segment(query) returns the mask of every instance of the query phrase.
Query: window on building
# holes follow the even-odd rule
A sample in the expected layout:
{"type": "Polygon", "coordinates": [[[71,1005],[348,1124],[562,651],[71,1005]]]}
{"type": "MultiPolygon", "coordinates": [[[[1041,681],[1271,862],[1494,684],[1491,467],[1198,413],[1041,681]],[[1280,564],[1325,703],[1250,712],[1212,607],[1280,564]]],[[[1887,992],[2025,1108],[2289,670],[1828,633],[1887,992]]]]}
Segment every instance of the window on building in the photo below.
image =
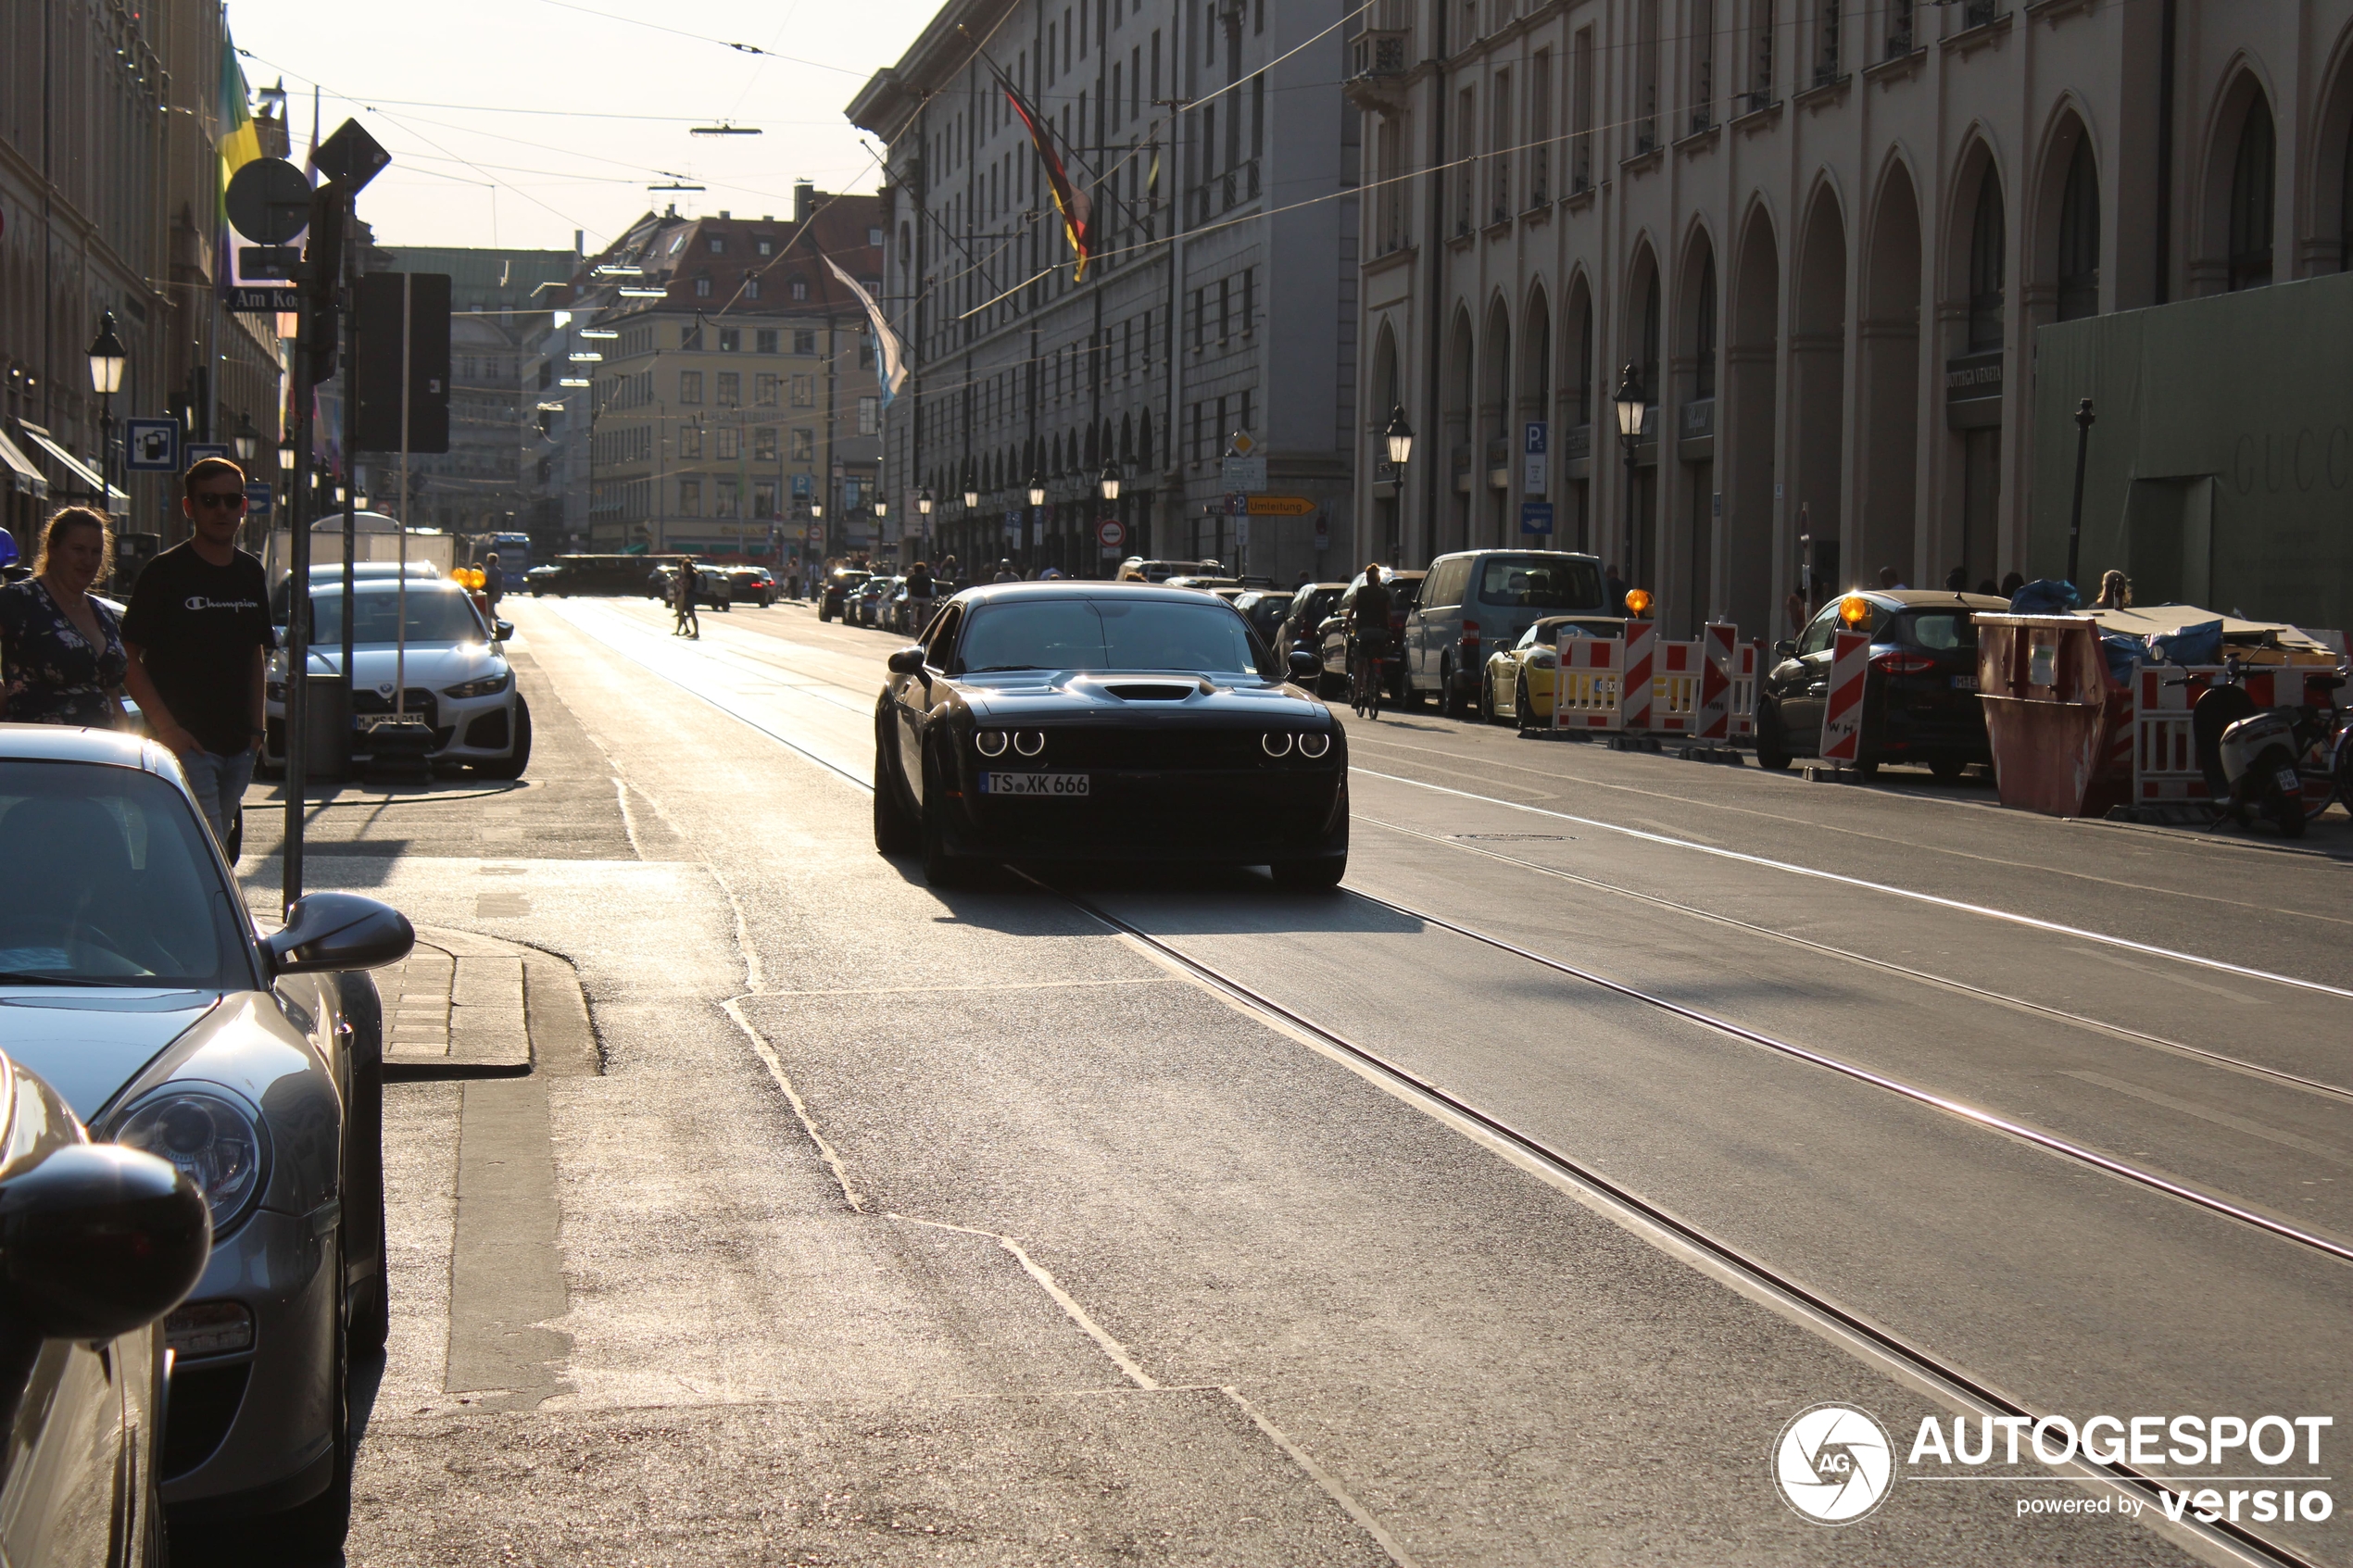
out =
{"type": "Polygon", "coordinates": [[[720,478],[715,483],[716,506],[714,515],[723,519],[734,519],[739,515],[739,485],[736,480],[730,478],[720,478]]]}
{"type": "Polygon", "coordinates": [[[2239,135],[2230,192],[2228,287],[2233,291],[2269,284],[2272,281],[2274,203],[2274,129],[2267,100],[2259,91],[2252,93],[2239,135]]]}
{"type": "Polygon", "coordinates": [[[678,454],[681,458],[699,459],[703,453],[703,428],[698,424],[681,425],[678,434],[678,454]]]}
{"type": "Polygon", "coordinates": [[[707,274],[697,276],[693,283],[693,293],[696,297],[706,298],[711,297],[713,291],[711,278],[707,274]]]}
{"type": "Polygon", "coordinates": [[[859,340],[858,352],[858,367],[862,370],[875,369],[876,358],[875,344],[871,336],[862,335],[859,340]]]}
{"type": "Polygon", "coordinates": [[[721,328],[718,332],[718,348],[721,353],[734,353],[739,351],[741,335],[739,328],[721,328]]]}
{"type": "Polygon", "coordinates": [[[744,296],[749,300],[757,300],[761,297],[761,282],[758,277],[748,277],[743,283],[744,296]]]}
{"type": "Polygon", "coordinates": [[[1750,51],[1750,87],[1746,106],[1751,111],[1764,108],[1774,101],[1776,0],[1752,0],[1750,18],[1752,45],[1750,51]]]}
{"type": "Polygon", "coordinates": [[[1693,386],[1694,397],[1701,399],[1714,398],[1717,390],[1718,326],[1716,270],[1712,252],[1704,259],[1699,296],[1695,306],[1693,332],[1695,362],[1693,386]]]}
{"type": "Polygon", "coordinates": [[[740,458],[742,446],[740,428],[733,426],[720,426],[715,433],[715,458],[722,461],[734,460],[740,458]]]}
{"type": "Polygon", "coordinates": [[[791,379],[791,406],[802,408],[814,407],[813,376],[806,373],[794,375],[791,379]]]}
{"type": "Polygon", "coordinates": [[[869,395],[858,398],[856,431],[860,436],[875,436],[880,433],[880,401],[878,396],[869,395]]]}
{"type": "Polygon", "coordinates": [[[1818,0],[1814,80],[1816,85],[1827,85],[1836,81],[1840,74],[1840,55],[1842,11],[1840,0],[1818,0]]]}
{"type": "Polygon", "coordinates": [[[757,236],[754,242],[757,255],[762,257],[772,256],[774,252],[774,241],[769,235],[757,236]]]}
{"type": "Polygon", "coordinates": [[[792,333],[792,354],[803,356],[814,356],[817,352],[817,335],[814,330],[795,330],[792,333]]]}
{"type": "Polygon", "coordinates": [[[2071,157],[2062,193],[2058,232],[2057,320],[2067,320],[2092,316],[2098,311],[2098,283],[2101,244],[2098,176],[2088,136],[2081,136],[2071,157]]]}
{"type": "Polygon", "coordinates": [[[809,297],[809,285],[804,278],[796,276],[789,279],[787,284],[789,297],[795,301],[806,301],[809,297]]]}
{"type": "Polygon", "coordinates": [[[724,255],[725,251],[725,242],[723,236],[714,234],[707,237],[708,249],[711,255],[724,255]]]}
{"type": "Polygon", "coordinates": [[[690,406],[700,405],[703,400],[703,372],[696,370],[680,372],[678,398],[682,405],[690,406]]]}
{"type": "Polygon", "coordinates": [[[723,407],[736,407],[741,404],[741,373],[733,371],[716,373],[716,405],[723,407]]]}
{"type": "Polygon", "coordinates": [[[1551,200],[1553,163],[1554,57],[1550,50],[1539,50],[1534,58],[1528,91],[1529,107],[1528,140],[1531,145],[1529,193],[1530,208],[1541,207],[1551,200]]]}
{"type": "Polygon", "coordinates": [[[1969,308],[1968,332],[1968,352],[1991,352],[2003,347],[2006,230],[2000,181],[1989,163],[1982,174],[1972,225],[1969,262],[1969,308]]]}
{"type": "Polygon", "coordinates": [[[1691,107],[1689,130],[1693,135],[1707,129],[1714,123],[1715,68],[1715,0],[1691,0],[1690,17],[1691,107]]]}
{"type": "Polygon", "coordinates": [[[868,233],[868,245],[872,247],[881,247],[885,243],[885,232],[880,227],[870,227],[868,233]]]}
{"type": "Polygon", "coordinates": [[[680,515],[686,517],[698,517],[701,511],[702,500],[702,484],[700,479],[682,479],[678,483],[678,510],[680,515]]]}
{"type": "Polygon", "coordinates": [[[1659,0],[1636,0],[1636,45],[1633,64],[1634,149],[1639,154],[1658,145],[1660,50],[1659,0]]]}
{"type": "Polygon", "coordinates": [[[754,483],[754,519],[761,521],[774,520],[777,516],[777,486],[774,481],[761,481],[754,483]]]}
{"type": "Polygon", "coordinates": [[[704,345],[703,327],[700,320],[680,327],[680,349],[687,351],[700,351],[704,345]]]}
{"type": "Polygon", "coordinates": [[[756,351],[762,354],[774,354],[778,352],[779,333],[775,329],[761,329],[756,333],[756,351]]]}
{"type": "Polygon", "coordinates": [[[779,433],[775,427],[759,427],[753,433],[753,458],[757,460],[776,460],[779,449],[779,433]]]}
{"type": "Polygon", "coordinates": [[[1572,132],[1570,189],[1573,194],[1592,188],[1593,166],[1594,99],[1594,31],[1589,26],[1577,31],[1573,44],[1571,93],[1572,132]]]}
{"type": "Polygon", "coordinates": [[[810,427],[793,427],[789,433],[788,460],[799,462],[810,462],[814,460],[815,453],[814,430],[810,427]]]}

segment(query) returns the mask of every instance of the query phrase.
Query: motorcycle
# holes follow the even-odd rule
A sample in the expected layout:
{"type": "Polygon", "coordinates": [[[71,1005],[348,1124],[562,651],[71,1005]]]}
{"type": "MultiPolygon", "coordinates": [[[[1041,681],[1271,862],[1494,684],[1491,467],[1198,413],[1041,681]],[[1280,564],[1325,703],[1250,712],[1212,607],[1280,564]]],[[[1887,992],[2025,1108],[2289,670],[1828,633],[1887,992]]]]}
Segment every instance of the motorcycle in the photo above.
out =
{"type": "Polygon", "coordinates": [[[2284,837],[2301,837],[2308,823],[2353,782],[2353,730],[2347,729],[2336,695],[2346,683],[2343,673],[2311,673],[2304,678],[2305,703],[2259,710],[2246,687],[2236,657],[2226,659],[2223,675],[2197,698],[2191,710],[2194,745],[2216,812],[2215,826],[2230,819],[2245,829],[2257,815],[2271,822],[2284,837]],[[2323,785],[2313,805],[2302,763],[2314,758],[2313,781],[2323,785]]]}

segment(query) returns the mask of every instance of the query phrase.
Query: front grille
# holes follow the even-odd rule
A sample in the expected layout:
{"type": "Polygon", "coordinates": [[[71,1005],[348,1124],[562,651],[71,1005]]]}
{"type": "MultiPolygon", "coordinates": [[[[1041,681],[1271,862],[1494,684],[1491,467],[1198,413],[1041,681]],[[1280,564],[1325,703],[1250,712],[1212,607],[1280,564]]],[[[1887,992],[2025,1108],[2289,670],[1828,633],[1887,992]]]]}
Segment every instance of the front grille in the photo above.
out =
{"type": "Polygon", "coordinates": [[[220,1367],[175,1366],[170,1378],[167,1423],[159,1466],[165,1479],[171,1479],[196,1468],[221,1445],[239,1408],[249,1377],[250,1362],[220,1367]]]}

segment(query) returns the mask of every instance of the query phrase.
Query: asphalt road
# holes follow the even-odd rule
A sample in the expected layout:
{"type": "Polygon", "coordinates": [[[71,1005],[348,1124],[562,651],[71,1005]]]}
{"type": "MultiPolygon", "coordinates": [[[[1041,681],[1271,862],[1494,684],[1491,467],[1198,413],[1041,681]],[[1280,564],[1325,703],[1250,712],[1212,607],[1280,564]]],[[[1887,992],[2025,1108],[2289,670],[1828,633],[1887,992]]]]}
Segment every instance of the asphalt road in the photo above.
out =
{"type": "MultiPolygon", "coordinates": [[[[1826,1400],[1870,1411],[1906,1453],[1923,1420],[2005,1407],[2070,1416],[2332,1416],[2315,1464],[2143,1465],[2154,1474],[2334,1476],[2353,1252],[2346,823],[2297,848],[2002,812],[1982,785],[1850,788],[1535,739],[1412,713],[1350,724],[1355,846],[1340,895],[1287,897],[1252,873],[998,880],[942,897],[870,847],[872,709],[888,635],[820,624],[801,607],[708,614],[693,645],[650,603],[510,601],[540,752],[522,785],[346,794],[312,810],[312,885],[371,887],[423,920],[559,952],[578,967],[598,1038],[595,1068],[546,1073],[535,1105],[435,1084],[396,1090],[397,1323],[357,1482],[352,1562],[2174,1562],[2273,1546],[2313,1562],[2353,1562],[2343,1521],[2241,1522],[2254,1544],[2117,1517],[2112,1487],[2032,1462],[1906,1470],[1868,1521],[1825,1529],[1781,1502],[1769,1458],[1790,1418],[1826,1400]],[[564,1303],[523,1348],[486,1341],[462,1193],[485,1162],[525,1173],[522,1234],[497,1260],[564,1303]],[[2108,1512],[2022,1514],[2020,1501],[2073,1498],[2108,1512]]],[[[248,878],[274,886],[271,835],[249,831],[248,878]]]]}

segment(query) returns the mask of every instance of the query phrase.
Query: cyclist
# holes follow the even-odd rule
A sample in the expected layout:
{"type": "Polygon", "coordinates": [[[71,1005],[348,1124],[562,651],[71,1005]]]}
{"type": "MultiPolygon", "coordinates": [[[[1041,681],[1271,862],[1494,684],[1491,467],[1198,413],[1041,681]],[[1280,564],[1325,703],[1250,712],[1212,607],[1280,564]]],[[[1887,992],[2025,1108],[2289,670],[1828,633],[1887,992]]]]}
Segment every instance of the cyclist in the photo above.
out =
{"type": "Polygon", "coordinates": [[[698,641],[699,631],[696,609],[696,598],[698,574],[694,558],[689,556],[681,558],[676,568],[677,575],[674,589],[674,615],[673,634],[684,634],[698,641]]]}
{"type": "Polygon", "coordinates": [[[1391,598],[1381,567],[1376,562],[1365,566],[1363,580],[1351,597],[1346,627],[1351,653],[1352,694],[1361,704],[1368,694],[1377,701],[1380,674],[1378,661],[1388,657],[1390,636],[1391,598]]]}

